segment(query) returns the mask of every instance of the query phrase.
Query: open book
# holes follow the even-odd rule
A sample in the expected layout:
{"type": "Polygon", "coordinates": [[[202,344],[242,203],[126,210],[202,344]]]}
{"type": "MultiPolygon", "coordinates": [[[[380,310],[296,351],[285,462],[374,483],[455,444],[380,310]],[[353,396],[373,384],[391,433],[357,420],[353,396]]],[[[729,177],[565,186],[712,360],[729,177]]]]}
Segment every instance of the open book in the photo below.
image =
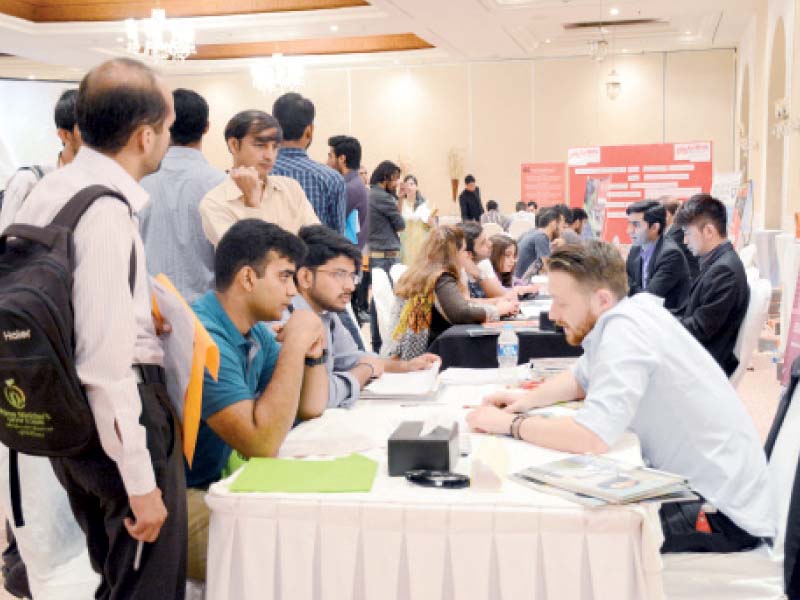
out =
{"type": "Polygon", "coordinates": [[[380,377],[367,385],[362,391],[360,397],[364,399],[421,399],[427,396],[432,397],[436,384],[441,362],[437,361],[427,370],[402,373],[385,373],[380,377]]]}
{"type": "Polygon", "coordinates": [[[516,473],[511,477],[516,481],[524,483],[529,482],[538,490],[556,494],[588,505],[624,504],[657,499],[672,500],[697,498],[689,490],[685,478],[674,474],[638,466],[633,466],[604,456],[575,455],[568,458],[525,469],[516,473]]]}

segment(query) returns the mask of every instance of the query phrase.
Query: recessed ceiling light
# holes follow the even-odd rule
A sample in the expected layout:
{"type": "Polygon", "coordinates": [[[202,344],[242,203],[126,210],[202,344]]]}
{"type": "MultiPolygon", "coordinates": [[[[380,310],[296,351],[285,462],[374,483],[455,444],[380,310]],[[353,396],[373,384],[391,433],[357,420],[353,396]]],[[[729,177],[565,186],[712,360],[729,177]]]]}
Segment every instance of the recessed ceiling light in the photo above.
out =
{"type": "Polygon", "coordinates": [[[124,38],[122,37],[117,37],[116,40],[116,42],[120,43],[124,42],[124,38]]]}
{"type": "Polygon", "coordinates": [[[551,42],[551,39],[547,38],[546,40],[545,38],[545,43],[548,44],[552,43],[551,42]]]}
{"type": "Polygon", "coordinates": [[[609,12],[610,12],[610,15],[615,16],[617,16],[619,13],[620,12],[618,8],[614,7],[612,7],[609,12]]]}
{"type": "Polygon", "coordinates": [[[334,24],[330,26],[330,31],[334,32],[338,31],[339,27],[339,26],[334,24]]]}
{"type": "Polygon", "coordinates": [[[628,49],[627,48],[623,48],[622,51],[622,53],[628,53],[628,49]]]}
{"type": "Polygon", "coordinates": [[[27,76],[28,81],[29,80],[35,80],[36,78],[36,76],[32,74],[31,74],[27,76]]]}
{"type": "Polygon", "coordinates": [[[395,59],[394,58],[393,63],[396,65],[400,64],[400,60],[399,59],[395,59]]]}
{"type": "Polygon", "coordinates": [[[692,35],[692,31],[691,30],[687,30],[683,33],[688,36],[688,35],[692,35]]]}

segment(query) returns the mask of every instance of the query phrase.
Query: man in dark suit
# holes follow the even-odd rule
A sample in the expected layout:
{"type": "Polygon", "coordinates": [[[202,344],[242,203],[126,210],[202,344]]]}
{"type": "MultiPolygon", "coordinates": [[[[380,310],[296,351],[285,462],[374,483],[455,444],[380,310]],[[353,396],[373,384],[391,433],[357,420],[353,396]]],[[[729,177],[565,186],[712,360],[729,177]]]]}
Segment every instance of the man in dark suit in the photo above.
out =
{"type": "Polygon", "coordinates": [[[674,223],[675,216],[681,205],[681,201],[668,197],[664,197],[661,201],[667,212],[667,222],[665,236],[670,238],[676,243],[683,253],[687,261],[692,282],[696,278],[699,271],[699,267],[698,258],[692,254],[684,241],[684,235],[683,230],[674,223]]]}
{"type": "Polygon", "coordinates": [[[688,265],[682,253],[672,240],[663,235],[666,223],[666,209],[656,200],[644,200],[627,206],[628,224],[627,231],[634,245],[629,252],[626,266],[629,286],[629,296],[644,291],[663,298],[666,309],[675,309],[683,304],[689,292],[690,284],[688,265]]]}
{"type": "Polygon", "coordinates": [[[738,334],[748,306],[750,293],[743,265],[732,245],[727,239],[727,215],[723,203],[707,194],[699,194],[690,198],[677,213],[676,225],[684,231],[686,243],[692,253],[699,258],[700,271],[692,286],[689,297],[684,306],[675,313],[681,322],[710,353],[729,377],[738,366],[738,360],[733,351],[738,334]]]}
{"type": "Polygon", "coordinates": [[[480,222],[480,218],[484,211],[480,195],[480,189],[477,187],[475,178],[472,174],[465,176],[465,188],[459,196],[459,201],[461,216],[463,222],[472,221],[480,222]]]}

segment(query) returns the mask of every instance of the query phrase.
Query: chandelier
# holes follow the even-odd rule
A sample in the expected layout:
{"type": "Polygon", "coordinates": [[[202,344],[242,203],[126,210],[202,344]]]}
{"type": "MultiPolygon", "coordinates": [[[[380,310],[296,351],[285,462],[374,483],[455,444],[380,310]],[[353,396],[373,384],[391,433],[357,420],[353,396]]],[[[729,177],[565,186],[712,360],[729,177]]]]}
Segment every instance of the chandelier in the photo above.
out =
{"type": "Polygon", "coordinates": [[[603,39],[598,40],[589,41],[589,54],[594,61],[601,62],[606,58],[609,50],[609,45],[607,41],[603,39]]]}
{"type": "Polygon", "coordinates": [[[167,21],[164,9],[153,8],[149,19],[136,20],[131,18],[125,20],[128,52],[158,62],[170,60],[175,61],[182,61],[192,54],[196,53],[194,38],[194,31],[187,25],[179,24],[174,21],[167,21]],[[140,42],[140,32],[144,42],[140,42]]]}
{"type": "Polygon", "coordinates": [[[268,59],[264,59],[252,64],[250,69],[253,86],[262,93],[282,93],[295,90],[303,85],[304,79],[304,69],[302,63],[296,59],[288,59],[281,53],[275,53],[268,59]]]}

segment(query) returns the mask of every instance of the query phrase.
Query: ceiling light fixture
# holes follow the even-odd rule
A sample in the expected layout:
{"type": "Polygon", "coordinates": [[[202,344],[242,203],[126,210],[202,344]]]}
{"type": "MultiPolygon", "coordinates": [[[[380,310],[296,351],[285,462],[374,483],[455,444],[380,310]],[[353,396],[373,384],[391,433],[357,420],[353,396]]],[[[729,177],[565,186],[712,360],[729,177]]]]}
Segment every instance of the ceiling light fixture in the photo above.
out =
{"type": "Polygon", "coordinates": [[[612,69],[607,78],[605,83],[607,96],[610,100],[614,100],[619,97],[622,87],[622,83],[619,75],[614,68],[612,69]]]}
{"type": "Polygon", "coordinates": [[[693,34],[691,30],[687,30],[683,33],[688,36],[693,34]]]}
{"type": "Polygon", "coordinates": [[[335,32],[336,32],[339,30],[339,26],[334,24],[330,26],[330,31],[335,32]]]}
{"type": "Polygon", "coordinates": [[[168,22],[164,9],[153,8],[149,19],[136,20],[131,18],[125,20],[128,52],[156,62],[167,61],[182,61],[190,55],[196,53],[193,29],[187,25],[178,23],[174,20],[168,22]],[[140,32],[145,42],[140,42],[140,32]]]}
{"type": "Polygon", "coordinates": [[[590,54],[591,57],[594,61],[601,62],[605,59],[608,53],[608,42],[603,39],[599,40],[594,40],[589,42],[590,54]]]}
{"type": "Polygon", "coordinates": [[[544,40],[545,42],[545,44],[550,44],[552,39],[548,38],[544,40]]]}
{"type": "Polygon", "coordinates": [[[612,7],[609,12],[611,14],[609,15],[615,16],[619,15],[619,9],[615,7],[612,7]]]}
{"type": "Polygon", "coordinates": [[[274,53],[271,58],[261,60],[252,64],[250,68],[252,83],[255,89],[263,93],[281,93],[298,90],[304,84],[304,68],[302,62],[298,59],[288,59],[281,53],[274,53]]]}

